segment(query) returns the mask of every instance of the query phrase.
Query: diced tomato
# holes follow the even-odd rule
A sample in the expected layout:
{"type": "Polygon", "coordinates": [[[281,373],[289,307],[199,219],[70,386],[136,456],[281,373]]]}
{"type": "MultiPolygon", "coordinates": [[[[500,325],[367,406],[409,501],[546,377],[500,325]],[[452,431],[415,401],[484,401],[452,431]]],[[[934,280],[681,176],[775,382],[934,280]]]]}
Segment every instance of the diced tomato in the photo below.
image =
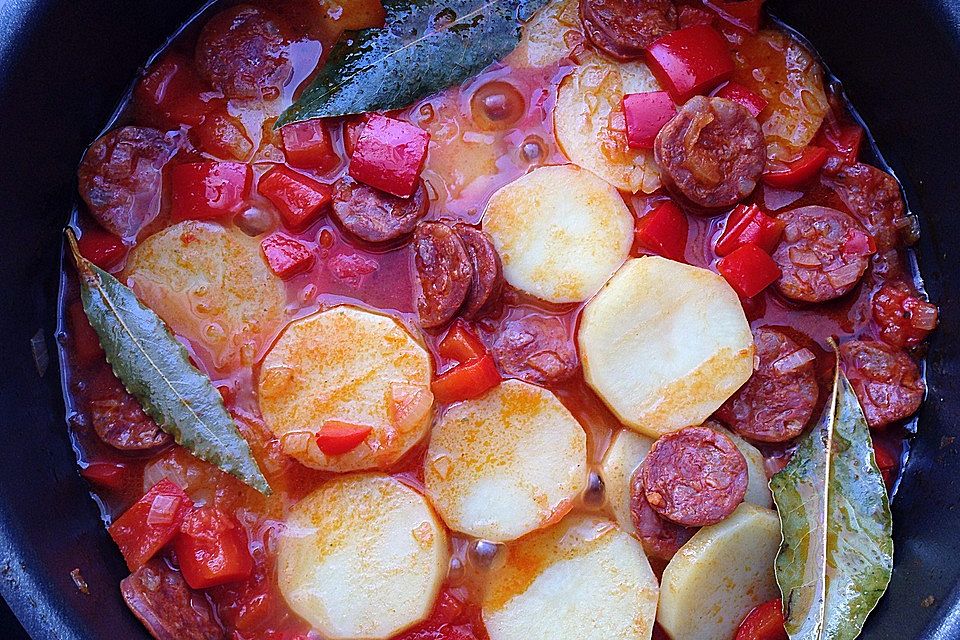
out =
{"type": "Polygon", "coordinates": [[[476,640],[476,636],[469,627],[469,621],[466,617],[464,603],[447,590],[442,590],[439,595],[429,618],[419,625],[399,636],[395,640],[476,640]]]}
{"type": "Polygon", "coordinates": [[[874,255],[877,251],[877,247],[874,238],[869,234],[859,229],[853,228],[848,231],[841,248],[841,253],[845,255],[866,256],[874,255]]]}
{"type": "Polygon", "coordinates": [[[323,208],[332,200],[332,188],[280,165],[277,166],[261,177],[258,186],[258,192],[269,200],[277,208],[287,227],[295,231],[305,229],[319,217],[323,208]]]}
{"type": "Polygon", "coordinates": [[[874,296],[872,302],[872,315],[879,328],[879,336],[884,342],[899,347],[910,347],[921,343],[938,324],[938,308],[933,304],[921,298],[905,285],[893,284],[885,284],[874,296]]]}
{"type": "Polygon", "coordinates": [[[213,507],[197,507],[184,517],[173,545],[182,575],[189,586],[195,589],[204,589],[249,578],[253,570],[253,559],[248,548],[246,535],[243,529],[232,517],[213,507]]]}
{"type": "Polygon", "coordinates": [[[786,632],[781,599],[774,599],[755,607],[745,618],[738,628],[735,640],[789,640],[786,632]]]}
{"type": "Polygon", "coordinates": [[[285,125],[281,130],[283,144],[288,164],[294,167],[314,170],[320,173],[324,173],[339,165],[340,159],[333,147],[329,131],[321,119],[285,125]]]}
{"type": "Polygon", "coordinates": [[[636,239],[643,248],[673,260],[683,262],[689,229],[689,225],[686,215],[671,201],[665,201],[649,213],[639,219],[636,226],[636,239]]]}
{"type": "Polygon", "coordinates": [[[86,366],[102,360],[104,353],[97,334],[90,324],[80,300],[70,304],[68,310],[70,338],[74,354],[79,365],[86,366]]]}
{"type": "Polygon", "coordinates": [[[117,489],[122,485],[126,477],[127,465],[122,463],[98,462],[93,462],[82,468],[80,472],[81,476],[92,483],[101,487],[105,487],[111,489],[117,489]]]}
{"type": "Polygon", "coordinates": [[[502,379],[491,355],[487,354],[480,358],[459,364],[439,375],[432,382],[432,390],[436,401],[443,403],[450,403],[479,397],[498,385],[502,379]]]}
{"type": "Polygon", "coordinates": [[[623,99],[623,109],[625,117],[628,145],[633,148],[652,149],[657,135],[662,128],[676,113],[676,106],[667,92],[650,92],[625,95],[623,99]]]}
{"type": "Polygon", "coordinates": [[[236,118],[225,113],[211,113],[197,129],[201,149],[219,158],[242,161],[247,160],[253,152],[253,144],[240,121],[236,118]]]}
{"type": "Polygon", "coordinates": [[[280,278],[286,279],[310,269],[315,261],[315,256],[306,245],[294,238],[278,232],[264,238],[261,242],[261,247],[270,269],[280,278]]]}
{"type": "Polygon", "coordinates": [[[784,165],[768,165],[762,176],[763,182],[772,187],[782,189],[796,189],[805,185],[813,180],[818,174],[826,162],[828,157],[827,150],[819,147],[809,146],[804,149],[800,158],[784,165]]]}
{"type": "Polygon", "coordinates": [[[732,81],[727,83],[717,91],[715,92],[714,96],[736,102],[747,108],[755,118],[768,106],[768,101],[761,95],[753,91],[738,83],[732,81]]]}
{"type": "Polygon", "coordinates": [[[773,259],[757,245],[747,244],[736,249],[716,263],[718,270],[738,294],[742,298],[751,298],[757,295],[780,278],[781,270],[773,259]]]}
{"type": "Polygon", "coordinates": [[[462,363],[480,358],[488,353],[486,347],[463,320],[458,320],[449,330],[438,346],[438,352],[442,357],[462,363]]]}
{"type": "Polygon", "coordinates": [[[339,455],[347,453],[359,446],[372,431],[372,427],[352,424],[336,421],[326,421],[316,436],[316,441],[319,448],[325,455],[339,455]]]}
{"type": "Polygon", "coordinates": [[[97,266],[103,269],[109,269],[117,264],[126,253],[127,249],[120,238],[104,230],[92,226],[83,229],[82,234],[78,240],[78,247],[82,256],[97,266]]]}
{"type": "Polygon", "coordinates": [[[179,531],[181,523],[194,504],[183,490],[168,479],[163,479],[156,484],[110,526],[109,533],[119,548],[130,570],[135,571],[141,567],[159,551],[172,541],[179,531]]]}
{"type": "Polygon", "coordinates": [[[356,142],[350,162],[350,175],[358,181],[396,196],[406,198],[411,196],[416,188],[418,178],[425,161],[430,134],[409,123],[380,115],[371,115],[367,121],[356,142]]]}
{"type": "Polygon", "coordinates": [[[719,16],[732,25],[746,30],[752,33],[758,32],[762,16],[762,9],[764,0],[704,0],[704,4],[714,10],[719,16]]]}
{"type": "Polygon", "coordinates": [[[727,219],[725,227],[715,246],[715,251],[718,256],[726,256],[738,248],[748,244],[756,245],[769,254],[773,252],[779,242],[785,225],[783,221],[766,215],[756,204],[746,205],[741,204],[737,206],[727,219]]]}
{"type": "Polygon", "coordinates": [[[876,464],[883,478],[885,484],[888,490],[892,488],[893,484],[896,479],[900,462],[901,448],[899,442],[895,442],[887,437],[874,435],[873,440],[873,444],[876,464]]]}
{"type": "Polygon", "coordinates": [[[194,126],[200,125],[208,114],[224,107],[224,99],[211,92],[196,73],[191,63],[186,57],[176,53],[170,53],[152,67],[136,87],[134,94],[136,106],[148,116],[159,118],[162,124],[169,126],[184,124],[194,126]]]}
{"type": "Polygon", "coordinates": [[[172,196],[171,218],[176,222],[192,220],[219,219],[238,212],[244,207],[252,180],[251,167],[245,163],[204,161],[177,165],[171,170],[172,196]]]}
{"type": "Polygon", "coordinates": [[[652,44],[647,52],[647,62],[661,86],[665,87],[675,102],[684,103],[692,96],[705,93],[721,83],[729,79],[734,70],[734,63],[726,39],[711,27],[706,25],[695,25],[666,34],[652,44]]]}

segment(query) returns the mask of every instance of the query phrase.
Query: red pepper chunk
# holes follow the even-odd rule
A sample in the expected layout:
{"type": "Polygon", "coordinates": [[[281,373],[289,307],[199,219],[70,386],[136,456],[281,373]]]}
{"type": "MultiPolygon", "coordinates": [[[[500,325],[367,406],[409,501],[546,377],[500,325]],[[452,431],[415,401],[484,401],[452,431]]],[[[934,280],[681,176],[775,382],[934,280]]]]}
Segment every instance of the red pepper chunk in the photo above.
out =
{"type": "Polygon", "coordinates": [[[175,126],[181,124],[196,126],[200,125],[208,114],[225,106],[225,100],[206,86],[194,69],[189,59],[177,53],[170,53],[157,63],[138,84],[134,92],[135,104],[138,110],[149,116],[157,117],[164,126],[175,126]]]}
{"type": "Polygon", "coordinates": [[[172,541],[179,531],[181,522],[193,506],[192,501],[180,487],[166,478],[156,484],[110,526],[109,533],[119,548],[130,570],[135,571],[141,567],[163,548],[172,541]]]}
{"type": "Polygon", "coordinates": [[[282,166],[278,165],[259,179],[258,192],[265,197],[276,207],[288,228],[296,231],[304,229],[314,222],[320,215],[322,210],[332,200],[332,188],[282,166]]]}
{"type": "Polygon", "coordinates": [[[785,226],[783,221],[766,215],[757,205],[744,205],[740,204],[729,216],[724,229],[715,246],[715,251],[718,256],[725,256],[742,246],[749,244],[756,245],[769,254],[773,252],[779,241],[785,226]]]}
{"type": "Polygon", "coordinates": [[[827,149],[830,157],[835,159],[836,166],[847,166],[857,163],[864,136],[864,130],[856,123],[840,123],[835,116],[829,114],[814,140],[813,145],[827,149]]]}
{"type": "Polygon", "coordinates": [[[450,403],[479,397],[498,385],[502,379],[491,355],[487,354],[479,358],[459,364],[439,375],[433,381],[431,387],[436,401],[442,403],[450,403]]]}
{"type": "Polygon", "coordinates": [[[249,578],[253,570],[253,559],[248,549],[246,535],[241,526],[228,515],[213,507],[198,507],[187,514],[179,527],[179,533],[173,543],[181,573],[189,586],[195,589],[203,589],[249,578]]]}
{"type": "Polygon", "coordinates": [[[329,131],[324,125],[322,120],[310,120],[284,126],[281,130],[282,141],[287,161],[290,165],[297,168],[314,170],[320,173],[324,173],[339,165],[340,159],[333,147],[329,131]]]}
{"type": "Polygon", "coordinates": [[[308,247],[296,239],[280,233],[275,233],[261,240],[261,248],[271,271],[282,279],[288,279],[311,268],[315,261],[315,257],[308,247]]]}
{"type": "Polygon", "coordinates": [[[780,278],[781,270],[773,259],[757,245],[747,244],[738,248],[725,257],[720,259],[717,264],[718,270],[741,298],[751,298],[757,295],[780,278]]]}
{"type": "Polygon", "coordinates": [[[826,162],[829,154],[826,149],[813,146],[809,146],[804,149],[800,158],[785,165],[777,166],[768,165],[762,176],[763,182],[772,187],[782,189],[796,189],[805,185],[813,180],[818,174],[826,162]]]}
{"type": "Polygon", "coordinates": [[[754,608],[745,618],[738,628],[735,640],[788,640],[782,608],[782,600],[778,598],[764,603],[754,608]]]}
{"type": "Polygon", "coordinates": [[[68,312],[68,322],[69,336],[77,364],[85,366],[102,361],[104,353],[97,334],[91,325],[81,302],[77,301],[69,305],[68,312]]]}
{"type": "Polygon", "coordinates": [[[78,242],[78,247],[82,256],[97,266],[103,269],[109,269],[117,264],[128,250],[120,238],[106,231],[93,227],[83,229],[78,242]]]}
{"type": "Polygon", "coordinates": [[[171,170],[172,196],[171,217],[173,221],[219,219],[239,212],[244,206],[249,193],[252,177],[251,167],[245,163],[204,161],[177,165],[171,170]]]}
{"type": "Polygon", "coordinates": [[[644,149],[652,149],[657,135],[662,128],[676,114],[676,106],[667,92],[650,92],[625,95],[623,99],[623,108],[625,119],[628,145],[633,148],[644,149]]]}
{"type": "Polygon", "coordinates": [[[874,436],[873,443],[875,461],[888,490],[891,489],[896,478],[900,461],[901,449],[899,444],[892,441],[888,438],[874,436]]]}
{"type": "Polygon", "coordinates": [[[662,256],[680,262],[684,261],[689,225],[686,215],[671,201],[666,201],[659,205],[654,210],[640,218],[636,226],[636,239],[643,248],[662,256]]]}
{"type": "Polygon", "coordinates": [[[726,40],[714,29],[707,25],[695,25],[666,34],[652,44],[647,52],[647,61],[655,77],[677,103],[683,103],[693,96],[704,93],[730,78],[734,70],[734,63],[726,40]]]}
{"type": "Polygon", "coordinates": [[[358,181],[396,196],[406,198],[412,195],[416,187],[418,178],[425,161],[430,134],[412,124],[377,114],[369,117],[356,142],[350,162],[350,175],[358,181]]]}
{"type": "Polygon", "coordinates": [[[444,358],[462,363],[481,358],[487,353],[486,347],[475,334],[471,331],[463,320],[458,320],[451,328],[438,345],[438,353],[444,358]]]}
{"type": "Polygon", "coordinates": [[[769,104],[767,100],[761,95],[753,91],[738,83],[730,81],[714,93],[715,97],[726,99],[740,104],[746,108],[754,117],[758,117],[769,104]]]}
{"type": "Polygon", "coordinates": [[[712,9],[724,20],[734,26],[746,30],[751,33],[758,33],[762,16],[762,9],[764,0],[704,0],[704,4],[712,9]]]}
{"type": "Polygon", "coordinates": [[[340,455],[350,452],[360,445],[372,431],[372,427],[347,423],[338,421],[326,421],[316,435],[316,442],[321,452],[327,455],[340,455]]]}
{"type": "Polygon", "coordinates": [[[81,476],[90,482],[100,487],[105,487],[111,489],[117,489],[121,487],[125,479],[127,466],[122,463],[94,462],[89,464],[80,471],[81,476]]]}

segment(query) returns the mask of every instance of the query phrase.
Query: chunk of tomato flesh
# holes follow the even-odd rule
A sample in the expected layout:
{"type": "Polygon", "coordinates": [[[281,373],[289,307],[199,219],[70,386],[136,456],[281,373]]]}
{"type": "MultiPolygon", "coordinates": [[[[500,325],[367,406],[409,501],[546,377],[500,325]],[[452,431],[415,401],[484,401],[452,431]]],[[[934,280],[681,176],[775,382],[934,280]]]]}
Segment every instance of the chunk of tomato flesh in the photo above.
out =
{"type": "Polygon", "coordinates": [[[672,201],[666,201],[638,220],[635,233],[637,241],[643,248],[662,256],[680,262],[684,261],[686,247],[689,229],[689,224],[686,216],[672,201]]]}
{"type": "Polygon", "coordinates": [[[281,233],[275,233],[261,240],[261,249],[271,270],[276,275],[282,279],[287,279],[310,269],[315,262],[315,256],[306,245],[296,239],[281,233]]]}
{"type": "Polygon", "coordinates": [[[197,129],[201,149],[219,158],[230,160],[244,161],[250,157],[253,151],[253,144],[240,120],[224,112],[222,113],[211,113],[197,129]]]}
{"type": "Polygon", "coordinates": [[[326,455],[340,455],[350,452],[360,445],[372,431],[372,427],[335,421],[327,421],[316,435],[316,442],[320,451],[326,455]]]}
{"type": "Polygon", "coordinates": [[[325,173],[338,165],[340,160],[333,147],[329,131],[320,119],[286,125],[281,130],[282,142],[288,164],[297,168],[314,170],[321,173],[325,173]]]}
{"type": "Polygon", "coordinates": [[[754,608],[745,618],[738,628],[735,640],[788,640],[782,608],[782,600],[778,598],[764,603],[754,608]]]}
{"type": "Polygon", "coordinates": [[[441,357],[462,363],[481,358],[487,353],[486,347],[463,320],[458,320],[450,329],[438,345],[438,352],[441,357]]]}
{"type": "Polygon", "coordinates": [[[780,278],[781,270],[774,260],[765,252],[755,245],[748,244],[738,248],[718,261],[717,269],[741,298],[751,298],[757,295],[780,278]]]}
{"type": "Polygon", "coordinates": [[[323,209],[332,200],[332,191],[330,187],[282,166],[278,165],[260,178],[258,185],[258,192],[269,200],[278,210],[285,224],[289,229],[297,231],[305,229],[319,217],[323,209]]]}
{"type": "Polygon", "coordinates": [[[439,375],[434,379],[431,386],[435,400],[441,403],[450,403],[479,397],[498,385],[502,379],[491,355],[487,354],[479,358],[459,364],[439,375]]]}
{"type": "Polygon", "coordinates": [[[179,531],[180,524],[194,504],[183,490],[168,479],[162,479],[109,526],[109,533],[119,548],[130,570],[135,571],[141,567],[174,539],[179,531]],[[150,516],[156,501],[159,505],[163,500],[164,512],[170,513],[169,517],[158,519],[150,516]]]}
{"type": "Polygon", "coordinates": [[[171,215],[172,221],[219,219],[239,212],[245,206],[252,180],[252,171],[250,166],[244,163],[203,161],[176,165],[171,172],[172,198],[171,215]]]}
{"type": "Polygon", "coordinates": [[[763,182],[772,187],[782,189],[796,189],[809,183],[817,176],[829,157],[827,150],[819,147],[809,146],[803,150],[801,157],[785,165],[768,166],[762,176],[763,182]]]}
{"type": "Polygon", "coordinates": [[[195,589],[204,589],[249,578],[253,570],[254,562],[247,545],[247,539],[242,527],[228,515],[213,507],[200,507],[193,510],[184,517],[173,545],[182,575],[189,586],[195,589]]]}
{"type": "Polygon", "coordinates": [[[675,102],[684,103],[692,96],[704,93],[730,78],[734,70],[734,63],[727,41],[714,29],[707,25],[695,25],[666,34],[653,43],[647,51],[647,61],[651,70],[659,82],[669,93],[675,102]]]}
{"type": "Polygon", "coordinates": [[[739,205],[729,216],[724,229],[715,246],[715,251],[718,256],[725,256],[742,246],[749,244],[756,245],[768,253],[772,253],[779,242],[785,226],[783,221],[766,215],[757,205],[739,205]]]}
{"type": "Polygon", "coordinates": [[[95,227],[88,227],[83,229],[82,234],[78,240],[78,248],[82,256],[97,266],[103,269],[109,269],[116,265],[126,253],[127,249],[122,240],[118,237],[106,231],[95,227]]]}
{"type": "Polygon", "coordinates": [[[767,100],[759,94],[738,83],[731,81],[722,86],[722,87],[713,94],[717,97],[733,101],[738,103],[745,107],[754,117],[758,117],[769,104],[767,100]]]}
{"type": "Polygon", "coordinates": [[[351,158],[349,172],[353,178],[368,185],[399,197],[408,198],[414,193],[420,173],[425,161],[430,135],[425,131],[409,123],[380,115],[372,115],[367,120],[356,141],[351,158]]]}
{"type": "Polygon", "coordinates": [[[663,127],[676,114],[676,106],[667,92],[650,92],[646,93],[629,94],[624,96],[622,106],[624,112],[628,145],[633,148],[644,149],[652,149],[657,135],[663,127]]]}

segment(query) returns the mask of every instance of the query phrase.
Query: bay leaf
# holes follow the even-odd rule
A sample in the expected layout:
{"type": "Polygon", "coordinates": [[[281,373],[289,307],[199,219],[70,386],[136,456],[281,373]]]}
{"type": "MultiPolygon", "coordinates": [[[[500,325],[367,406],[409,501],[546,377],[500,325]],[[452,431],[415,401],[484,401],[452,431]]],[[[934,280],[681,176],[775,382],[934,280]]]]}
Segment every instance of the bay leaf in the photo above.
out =
{"type": "Polygon", "coordinates": [[[783,596],[787,631],[791,640],[852,640],[858,636],[867,617],[887,588],[891,577],[893,561],[892,520],[886,488],[875,460],[870,432],[855,393],[839,366],[838,360],[831,394],[819,423],[800,443],[789,464],[771,479],[770,486],[780,515],[783,542],[776,561],[776,577],[783,596]]]}
{"type": "Polygon", "coordinates": [[[509,53],[518,43],[521,31],[521,21],[529,18],[547,0],[385,0],[386,27],[344,34],[333,49],[328,60],[296,103],[281,114],[277,126],[318,118],[399,109],[477,74],[490,64],[509,53]]]}
{"type": "Polygon", "coordinates": [[[165,431],[197,457],[216,466],[266,495],[271,490],[249,448],[209,378],[190,363],[187,352],[157,315],[137,299],[133,291],[80,255],[74,233],[68,227],[67,238],[80,277],[83,308],[115,373],[126,388],[140,403],[147,414],[165,431]]]}

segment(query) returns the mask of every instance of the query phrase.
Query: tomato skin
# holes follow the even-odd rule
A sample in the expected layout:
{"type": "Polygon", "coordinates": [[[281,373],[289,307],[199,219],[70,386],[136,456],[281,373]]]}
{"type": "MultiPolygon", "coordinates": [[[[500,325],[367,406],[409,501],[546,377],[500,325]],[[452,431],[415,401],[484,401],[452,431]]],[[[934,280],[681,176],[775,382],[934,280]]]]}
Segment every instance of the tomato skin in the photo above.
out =
{"type": "Polygon", "coordinates": [[[188,585],[195,589],[203,589],[249,578],[253,570],[253,559],[248,549],[246,536],[242,527],[226,514],[213,507],[198,507],[187,513],[179,527],[179,533],[174,540],[173,545],[182,574],[188,585]]]}
{"type": "Polygon", "coordinates": [[[486,347],[463,320],[458,319],[438,345],[438,353],[444,358],[462,363],[480,358],[488,353],[486,347]]]}
{"type": "Polygon", "coordinates": [[[172,198],[171,217],[173,221],[220,219],[239,212],[243,207],[249,192],[252,176],[251,167],[245,163],[204,161],[177,165],[171,170],[172,198]]]}
{"type": "Polygon", "coordinates": [[[168,479],[163,479],[156,484],[139,500],[113,522],[108,531],[118,546],[130,570],[135,571],[141,567],[177,536],[182,520],[191,510],[193,503],[183,490],[168,479]],[[170,519],[150,524],[150,514],[154,504],[158,499],[166,501],[173,506],[174,511],[170,519]]]}
{"type": "Polygon", "coordinates": [[[748,244],[738,248],[727,256],[719,260],[717,264],[718,270],[738,294],[742,298],[752,298],[779,279],[781,275],[781,270],[774,260],[766,253],[756,245],[748,244]]]}
{"type": "Polygon", "coordinates": [[[689,230],[689,224],[685,214],[671,201],[666,201],[644,216],[637,221],[635,232],[636,239],[642,247],[672,260],[683,262],[685,257],[685,252],[689,230]]]}
{"type": "Polygon", "coordinates": [[[675,102],[682,104],[695,95],[702,93],[729,79],[734,70],[734,63],[726,39],[709,25],[695,25],[666,34],[653,43],[647,51],[647,62],[661,86],[665,87],[675,102]]]}
{"type": "Polygon", "coordinates": [[[788,636],[784,627],[784,618],[782,610],[782,600],[778,598],[764,603],[753,609],[745,618],[738,629],[735,640],[788,640],[788,636]]]}
{"type": "Polygon", "coordinates": [[[491,355],[487,354],[480,358],[459,364],[439,375],[433,381],[431,387],[436,401],[442,403],[450,403],[470,399],[478,398],[503,381],[491,355]]]}
{"type": "Polygon", "coordinates": [[[280,165],[279,164],[261,177],[258,184],[258,192],[269,200],[277,208],[286,226],[291,230],[298,231],[305,229],[319,217],[324,207],[329,204],[332,198],[332,191],[330,187],[280,165]]]}
{"type": "Polygon", "coordinates": [[[371,432],[373,427],[352,424],[336,421],[327,421],[316,435],[316,441],[319,449],[326,455],[340,455],[350,452],[360,445],[371,432]]]}
{"type": "Polygon", "coordinates": [[[356,141],[351,158],[349,172],[353,178],[368,185],[399,197],[408,198],[414,193],[420,173],[425,161],[430,134],[409,123],[380,115],[372,115],[367,120],[356,141]]]}

